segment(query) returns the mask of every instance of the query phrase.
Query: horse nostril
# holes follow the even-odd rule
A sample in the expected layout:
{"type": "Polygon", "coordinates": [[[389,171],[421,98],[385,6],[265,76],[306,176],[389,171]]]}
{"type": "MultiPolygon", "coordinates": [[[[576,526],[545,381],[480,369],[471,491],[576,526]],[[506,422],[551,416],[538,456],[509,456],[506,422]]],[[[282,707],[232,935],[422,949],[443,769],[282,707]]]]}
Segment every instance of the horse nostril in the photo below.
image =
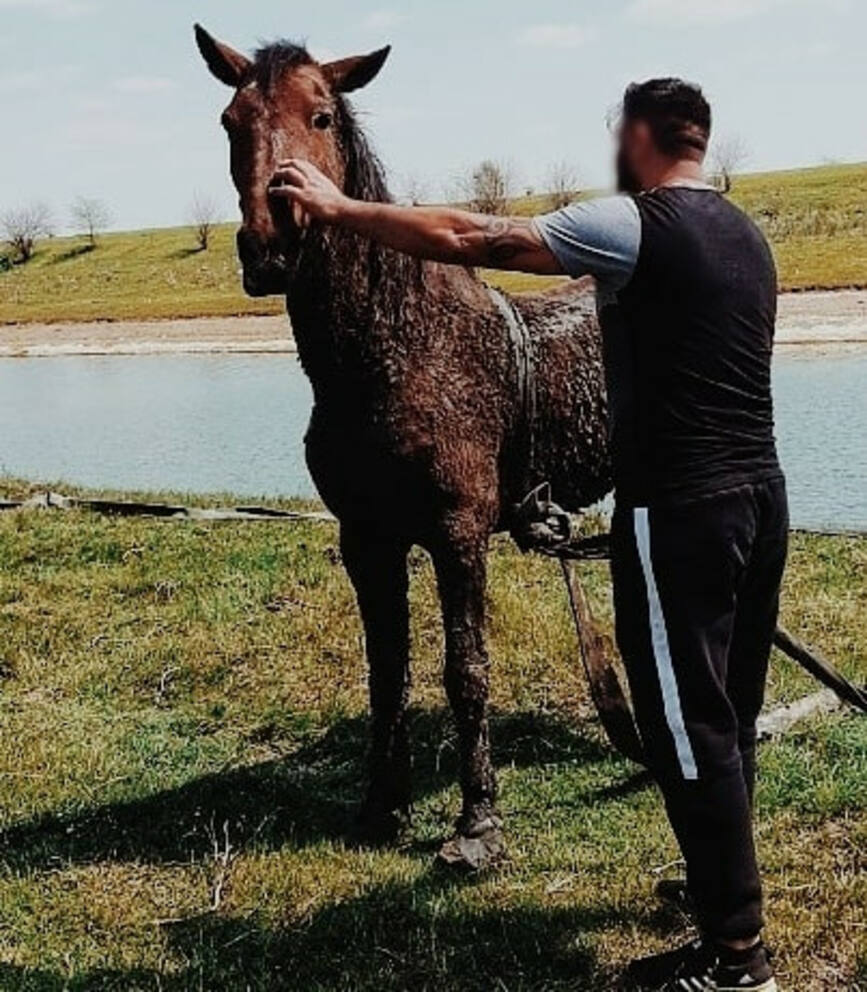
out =
{"type": "Polygon", "coordinates": [[[255,232],[243,228],[238,232],[237,239],[237,243],[238,253],[241,260],[245,265],[251,265],[261,263],[264,259],[266,253],[264,244],[255,232]]]}

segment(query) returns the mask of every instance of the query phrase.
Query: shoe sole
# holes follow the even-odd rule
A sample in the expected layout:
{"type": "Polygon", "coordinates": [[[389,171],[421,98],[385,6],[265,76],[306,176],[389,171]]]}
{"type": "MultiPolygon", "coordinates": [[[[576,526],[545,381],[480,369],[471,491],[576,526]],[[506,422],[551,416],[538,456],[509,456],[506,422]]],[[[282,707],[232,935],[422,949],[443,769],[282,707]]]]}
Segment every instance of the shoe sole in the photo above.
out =
{"type": "Polygon", "coordinates": [[[781,992],[774,978],[771,979],[759,986],[751,986],[747,987],[743,986],[738,987],[716,986],[716,992],[781,992]]]}

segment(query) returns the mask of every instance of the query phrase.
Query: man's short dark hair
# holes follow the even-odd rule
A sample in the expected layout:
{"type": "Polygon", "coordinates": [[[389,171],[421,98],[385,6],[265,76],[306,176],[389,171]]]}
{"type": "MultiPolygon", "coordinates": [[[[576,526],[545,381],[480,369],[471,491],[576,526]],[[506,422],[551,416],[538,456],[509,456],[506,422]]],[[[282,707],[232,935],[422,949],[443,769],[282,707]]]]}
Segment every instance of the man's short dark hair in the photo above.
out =
{"type": "Polygon", "coordinates": [[[701,157],[707,150],[711,129],[711,109],[699,86],[678,78],[668,77],[630,84],[626,90],[622,106],[622,121],[641,120],[649,125],[658,149],[664,154],[679,157],[701,157]]]}

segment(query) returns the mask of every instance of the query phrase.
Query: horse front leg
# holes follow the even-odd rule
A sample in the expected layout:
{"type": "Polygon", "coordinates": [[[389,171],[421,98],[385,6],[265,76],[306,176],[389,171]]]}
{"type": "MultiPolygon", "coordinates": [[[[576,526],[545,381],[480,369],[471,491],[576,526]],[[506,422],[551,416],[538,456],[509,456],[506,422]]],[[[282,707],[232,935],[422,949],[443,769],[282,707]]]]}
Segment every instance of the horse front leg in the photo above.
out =
{"type": "Polygon", "coordinates": [[[394,840],[408,822],[411,804],[411,758],[406,720],[410,681],[409,666],[409,627],[407,562],[408,544],[390,539],[383,539],[344,525],[341,530],[341,551],[344,563],[355,589],[364,627],[369,674],[372,738],[369,756],[369,783],[357,824],[360,839],[373,844],[394,840]]]}
{"type": "Polygon", "coordinates": [[[500,857],[504,849],[500,818],[496,810],[496,779],[491,760],[488,722],[489,664],[484,637],[484,606],[488,533],[454,536],[433,553],[444,620],[446,652],[444,678],[446,691],[456,720],[460,750],[460,780],[463,802],[455,836],[442,847],[439,858],[460,868],[478,869],[500,857]]]}

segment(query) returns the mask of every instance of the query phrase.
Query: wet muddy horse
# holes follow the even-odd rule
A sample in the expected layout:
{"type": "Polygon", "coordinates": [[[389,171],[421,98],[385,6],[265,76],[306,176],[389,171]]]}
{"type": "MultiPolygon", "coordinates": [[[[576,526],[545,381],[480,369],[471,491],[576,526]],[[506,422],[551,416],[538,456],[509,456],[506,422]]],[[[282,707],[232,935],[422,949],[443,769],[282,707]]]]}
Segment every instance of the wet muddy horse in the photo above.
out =
{"type": "Polygon", "coordinates": [[[339,519],[342,558],[355,588],[366,634],[372,728],[368,787],[359,822],[370,839],[387,839],[399,829],[411,808],[411,760],[406,718],[410,681],[407,554],[414,543],[428,550],[435,566],[447,645],[443,680],[458,729],[463,806],[453,841],[480,841],[482,854],[499,850],[501,834],[487,720],[490,668],[484,637],[485,556],[492,533],[513,527],[514,508],[534,485],[547,480],[568,510],[588,506],[611,488],[601,348],[592,289],[576,285],[550,293],[511,299],[489,288],[470,270],[414,260],[353,234],[316,225],[303,231],[268,198],[267,188],[279,160],[290,157],[308,158],[351,196],[372,201],[389,200],[381,166],[358,125],[344,95],[370,82],[383,65],[389,49],[325,64],[316,63],[304,48],[284,42],[265,47],[249,59],[197,27],[197,43],[212,73],[235,92],[222,118],[231,144],[231,167],[244,220],[237,239],[246,289],[252,295],[285,294],[300,358],[311,383],[315,401],[306,443],[308,465],[323,500],[339,519]]]}

